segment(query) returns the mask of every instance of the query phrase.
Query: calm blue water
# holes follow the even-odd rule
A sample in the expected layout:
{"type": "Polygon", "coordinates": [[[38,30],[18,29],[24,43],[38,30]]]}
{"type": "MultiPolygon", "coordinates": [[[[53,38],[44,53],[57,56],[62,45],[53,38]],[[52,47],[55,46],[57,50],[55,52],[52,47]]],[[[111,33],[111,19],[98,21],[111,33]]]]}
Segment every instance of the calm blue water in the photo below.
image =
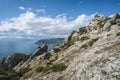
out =
{"type": "MultiPolygon", "coordinates": [[[[0,38],[0,59],[6,56],[10,55],[14,53],[23,53],[30,54],[34,52],[38,47],[39,46],[36,44],[34,43],[38,40],[32,40],[34,39],[28,40],[23,39],[25,40],[22,39],[10,40],[6,40],[2,39],[2,41],[0,38]]],[[[49,45],[49,50],[53,47],[49,45]]]]}

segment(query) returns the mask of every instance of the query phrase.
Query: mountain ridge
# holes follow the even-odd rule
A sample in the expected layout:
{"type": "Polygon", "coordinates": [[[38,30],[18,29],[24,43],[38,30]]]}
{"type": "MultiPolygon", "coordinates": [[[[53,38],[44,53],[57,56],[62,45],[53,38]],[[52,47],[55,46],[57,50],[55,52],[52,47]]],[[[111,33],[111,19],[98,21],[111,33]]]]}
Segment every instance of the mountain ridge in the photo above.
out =
{"type": "Polygon", "coordinates": [[[118,13],[111,17],[109,17],[99,14],[97,14],[95,15],[93,20],[91,21],[85,26],[73,31],[65,38],[64,43],[65,44],[55,46],[51,51],[46,51],[42,54],[40,54],[32,58],[30,58],[24,62],[20,62],[17,66],[14,67],[14,70],[18,72],[24,72],[22,71],[27,70],[26,73],[25,71],[20,79],[21,80],[120,80],[120,13],[119,15],[118,13]]]}

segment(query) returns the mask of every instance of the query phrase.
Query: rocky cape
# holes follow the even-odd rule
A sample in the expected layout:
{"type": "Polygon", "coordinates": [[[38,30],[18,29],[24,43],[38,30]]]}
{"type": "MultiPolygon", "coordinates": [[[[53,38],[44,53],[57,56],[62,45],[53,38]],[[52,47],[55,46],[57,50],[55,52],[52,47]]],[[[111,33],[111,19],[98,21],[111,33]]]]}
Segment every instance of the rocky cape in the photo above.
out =
{"type": "Polygon", "coordinates": [[[41,47],[45,49],[39,49],[33,54],[25,61],[20,61],[17,65],[12,68],[13,69],[17,72],[21,71],[22,70],[26,70],[28,71],[24,72],[20,79],[21,80],[120,80],[120,14],[115,14],[114,16],[110,17],[105,16],[100,14],[96,14],[93,20],[89,22],[86,26],[82,27],[81,27],[77,30],[72,31],[65,40],[63,45],[57,46],[52,50],[50,51],[46,51],[47,47],[47,45],[43,45],[45,46],[41,47]]]}

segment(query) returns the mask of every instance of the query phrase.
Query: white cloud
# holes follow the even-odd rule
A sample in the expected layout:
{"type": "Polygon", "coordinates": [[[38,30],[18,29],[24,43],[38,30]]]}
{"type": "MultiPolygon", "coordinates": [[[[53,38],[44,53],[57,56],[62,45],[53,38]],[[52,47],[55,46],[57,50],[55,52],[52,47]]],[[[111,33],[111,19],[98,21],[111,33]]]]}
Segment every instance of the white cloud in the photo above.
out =
{"type": "Polygon", "coordinates": [[[36,12],[45,14],[46,10],[44,9],[40,9],[36,10],[36,12]]]}
{"type": "Polygon", "coordinates": [[[83,14],[77,17],[76,19],[72,20],[69,21],[66,15],[64,14],[59,15],[54,18],[49,17],[45,17],[41,16],[40,17],[36,16],[36,14],[35,13],[31,11],[27,11],[26,13],[22,14],[17,17],[12,18],[1,22],[0,27],[0,37],[6,37],[21,38],[21,37],[23,38],[38,37],[42,38],[53,37],[64,37],[70,32],[73,30],[75,30],[82,26],[86,25],[93,16],[93,15],[88,16],[85,14],[83,14]]]}
{"type": "Polygon", "coordinates": [[[20,6],[19,8],[20,10],[24,10],[26,9],[22,6],[20,6]]]}

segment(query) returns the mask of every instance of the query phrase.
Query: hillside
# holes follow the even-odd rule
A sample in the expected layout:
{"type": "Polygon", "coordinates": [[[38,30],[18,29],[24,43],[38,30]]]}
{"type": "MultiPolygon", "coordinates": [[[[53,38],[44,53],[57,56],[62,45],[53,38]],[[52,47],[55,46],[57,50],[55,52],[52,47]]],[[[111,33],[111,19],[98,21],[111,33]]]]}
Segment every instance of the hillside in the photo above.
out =
{"type": "Polygon", "coordinates": [[[100,14],[96,14],[93,20],[89,22],[86,26],[82,27],[81,27],[77,30],[72,31],[65,39],[64,44],[56,47],[50,51],[47,51],[47,45],[45,45],[41,48],[40,48],[34,53],[25,61],[21,61],[18,65],[14,67],[14,69],[17,73],[20,72],[22,73],[20,80],[120,80],[120,14],[115,14],[114,16],[110,17],[105,16],[100,14]]]}

